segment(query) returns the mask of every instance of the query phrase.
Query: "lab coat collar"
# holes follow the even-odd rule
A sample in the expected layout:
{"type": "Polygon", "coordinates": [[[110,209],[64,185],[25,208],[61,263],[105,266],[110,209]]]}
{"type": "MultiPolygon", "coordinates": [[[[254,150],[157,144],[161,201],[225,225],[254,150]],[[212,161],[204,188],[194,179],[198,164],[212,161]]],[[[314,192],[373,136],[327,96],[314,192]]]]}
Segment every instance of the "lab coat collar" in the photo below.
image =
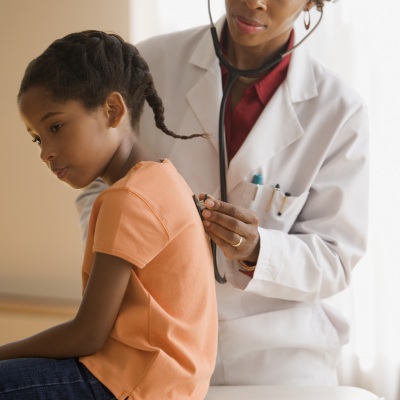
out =
{"type": "MultiPolygon", "coordinates": [[[[291,58],[291,62],[289,66],[286,82],[289,95],[292,102],[295,103],[308,100],[317,96],[318,94],[316,79],[314,74],[312,58],[308,48],[308,44],[306,41],[293,51],[291,58]]],[[[295,43],[299,41],[295,31],[295,43]]]]}
{"type": "MultiPolygon", "coordinates": [[[[292,53],[286,81],[291,101],[296,102],[303,101],[311,98],[317,96],[317,87],[312,67],[311,56],[308,49],[307,42],[305,42],[296,49],[292,53]]],[[[190,63],[203,69],[208,70],[216,68],[219,75],[220,73],[219,61],[215,55],[210,31],[208,27],[190,59],[190,63]]],[[[225,21],[224,15],[215,24],[218,36],[220,38],[225,21]]],[[[297,35],[295,30],[295,43],[301,39],[297,39],[297,35]]],[[[222,85],[220,77],[219,82],[222,85]]]]}
{"type": "MultiPolygon", "coordinates": [[[[199,67],[207,70],[217,64],[219,69],[219,61],[216,56],[214,50],[210,28],[210,26],[207,26],[205,32],[202,38],[199,42],[189,61],[190,63],[199,67]],[[212,49],[212,51],[209,50],[212,49]]],[[[218,37],[220,37],[226,19],[223,15],[215,24],[216,29],[218,37]]]]}

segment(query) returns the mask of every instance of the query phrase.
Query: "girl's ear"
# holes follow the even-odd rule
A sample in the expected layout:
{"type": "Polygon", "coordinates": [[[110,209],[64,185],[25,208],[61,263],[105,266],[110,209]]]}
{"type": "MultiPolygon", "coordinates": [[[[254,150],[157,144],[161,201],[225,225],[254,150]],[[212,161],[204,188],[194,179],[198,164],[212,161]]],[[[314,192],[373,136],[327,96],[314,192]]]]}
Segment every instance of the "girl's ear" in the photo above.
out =
{"type": "Polygon", "coordinates": [[[122,96],[119,92],[112,92],[106,99],[104,106],[107,118],[109,122],[110,127],[116,128],[121,122],[127,113],[127,109],[126,105],[122,96]]]}

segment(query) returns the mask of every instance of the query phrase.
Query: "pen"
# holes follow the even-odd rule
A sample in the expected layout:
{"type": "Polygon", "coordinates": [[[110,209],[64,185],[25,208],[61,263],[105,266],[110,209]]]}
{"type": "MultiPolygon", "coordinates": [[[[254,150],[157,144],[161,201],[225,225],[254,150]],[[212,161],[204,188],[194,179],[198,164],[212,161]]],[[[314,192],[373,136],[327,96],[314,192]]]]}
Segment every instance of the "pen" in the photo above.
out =
{"type": "Polygon", "coordinates": [[[280,185],[278,184],[276,184],[274,190],[273,188],[273,192],[272,192],[267,205],[266,211],[268,212],[270,209],[275,193],[280,190],[280,185]]]}
{"type": "Polygon", "coordinates": [[[283,200],[281,207],[277,215],[280,216],[282,215],[282,212],[286,202],[287,198],[291,196],[292,195],[288,192],[286,192],[284,197],[283,200]]]}
{"type": "Polygon", "coordinates": [[[252,178],[251,183],[256,185],[256,189],[255,193],[253,197],[253,201],[254,201],[257,195],[258,190],[259,186],[263,184],[263,179],[261,174],[254,174],[252,178]]]}

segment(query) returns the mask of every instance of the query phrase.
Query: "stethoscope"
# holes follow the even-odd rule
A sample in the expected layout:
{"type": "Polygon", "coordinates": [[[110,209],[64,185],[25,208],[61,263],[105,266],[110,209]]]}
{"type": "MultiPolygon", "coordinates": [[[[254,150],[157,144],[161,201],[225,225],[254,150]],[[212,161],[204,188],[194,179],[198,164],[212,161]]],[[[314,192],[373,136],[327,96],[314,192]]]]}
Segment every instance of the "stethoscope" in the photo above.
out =
{"type": "MultiPolygon", "coordinates": [[[[241,70],[232,65],[228,59],[224,55],[221,48],[215,26],[212,18],[210,0],[208,0],[208,10],[210,22],[210,29],[215,53],[221,64],[225,67],[228,72],[226,84],[224,88],[220,106],[218,126],[219,164],[220,178],[220,184],[221,200],[227,202],[226,164],[226,158],[225,154],[226,148],[225,140],[224,123],[227,100],[229,94],[236,79],[241,76],[246,77],[261,75],[266,72],[281,61],[285,57],[290,54],[306,40],[315,30],[321,22],[323,15],[323,2],[319,0],[315,0],[316,6],[320,14],[319,18],[316,24],[303,39],[290,49],[280,54],[274,59],[255,69],[247,70],[241,70]]],[[[216,244],[211,240],[214,269],[214,275],[217,282],[223,284],[227,282],[225,277],[220,276],[217,264],[217,257],[216,244]]],[[[206,194],[203,200],[199,201],[196,196],[192,196],[200,215],[203,209],[205,208],[204,203],[207,198],[206,194]]]]}

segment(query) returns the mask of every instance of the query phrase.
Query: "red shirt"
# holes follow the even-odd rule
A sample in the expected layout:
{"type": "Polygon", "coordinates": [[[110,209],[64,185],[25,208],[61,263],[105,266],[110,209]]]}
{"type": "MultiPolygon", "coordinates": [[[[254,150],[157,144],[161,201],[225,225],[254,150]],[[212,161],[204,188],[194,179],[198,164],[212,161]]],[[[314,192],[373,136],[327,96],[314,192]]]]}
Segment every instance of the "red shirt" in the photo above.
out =
{"type": "MultiPolygon", "coordinates": [[[[225,119],[225,133],[228,161],[230,162],[245,140],[261,113],[268,103],[277,89],[286,78],[291,55],[288,55],[278,64],[274,68],[252,84],[245,90],[242,97],[233,111],[231,108],[230,94],[227,100],[225,119]]],[[[227,70],[221,63],[222,81],[224,86],[226,85],[228,74],[227,70]]],[[[293,48],[294,36],[292,31],[289,41],[287,49],[293,48]]],[[[221,45],[225,56],[226,54],[226,48],[223,33],[221,45]]]]}

